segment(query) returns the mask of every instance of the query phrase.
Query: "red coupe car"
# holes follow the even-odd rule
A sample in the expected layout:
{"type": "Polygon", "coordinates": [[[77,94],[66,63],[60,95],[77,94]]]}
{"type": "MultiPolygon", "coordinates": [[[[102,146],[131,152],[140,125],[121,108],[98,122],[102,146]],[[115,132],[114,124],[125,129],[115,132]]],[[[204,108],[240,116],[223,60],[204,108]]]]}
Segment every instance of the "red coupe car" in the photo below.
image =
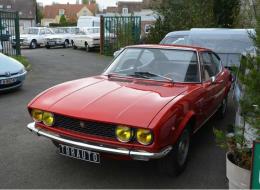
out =
{"type": "Polygon", "coordinates": [[[96,163],[100,163],[105,157],[111,157],[117,159],[123,159],[147,161],[157,158],[159,169],[172,175],[177,175],[184,169],[187,161],[191,136],[216,112],[223,117],[226,111],[228,94],[231,87],[232,79],[230,72],[224,68],[219,57],[210,50],[196,47],[163,45],[139,45],[126,47],[114,60],[102,75],[67,82],[53,87],[40,94],[29,103],[28,110],[35,122],[28,124],[27,128],[38,135],[50,138],[58,148],[61,155],[96,163]]]}

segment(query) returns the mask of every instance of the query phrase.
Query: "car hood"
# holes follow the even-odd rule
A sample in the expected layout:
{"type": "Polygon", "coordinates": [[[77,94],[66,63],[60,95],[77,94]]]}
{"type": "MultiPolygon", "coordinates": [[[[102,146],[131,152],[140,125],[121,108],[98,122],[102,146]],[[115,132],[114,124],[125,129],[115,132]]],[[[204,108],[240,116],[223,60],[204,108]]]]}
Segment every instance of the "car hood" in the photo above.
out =
{"type": "Polygon", "coordinates": [[[35,108],[77,118],[93,120],[127,125],[141,127],[148,127],[153,118],[158,114],[158,112],[172,100],[187,90],[187,87],[183,85],[176,86],[171,85],[167,87],[162,85],[147,84],[132,82],[113,81],[106,79],[103,77],[93,77],[69,82],[56,86],[44,92],[36,97],[29,105],[30,108],[35,108]]]}
{"type": "Polygon", "coordinates": [[[15,73],[19,72],[20,70],[24,68],[24,66],[20,63],[14,59],[4,55],[5,54],[0,53],[0,75],[4,75],[6,72],[15,73]]]}
{"type": "Polygon", "coordinates": [[[70,35],[66,34],[51,34],[53,35],[49,35],[44,38],[52,38],[50,39],[58,38],[63,39],[68,37],[70,35]]]}

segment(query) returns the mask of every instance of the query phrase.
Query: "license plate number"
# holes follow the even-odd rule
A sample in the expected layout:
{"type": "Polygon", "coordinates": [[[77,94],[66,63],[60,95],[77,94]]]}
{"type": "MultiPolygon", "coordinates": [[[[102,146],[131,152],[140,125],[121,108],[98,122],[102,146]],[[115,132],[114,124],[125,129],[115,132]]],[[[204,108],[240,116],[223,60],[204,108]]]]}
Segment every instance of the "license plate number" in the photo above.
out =
{"type": "Polygon", "coordinates": [[[12,78],[8,79],[0,80],[0,84],[3,85],[11,84],[16,82],[18,80],[15,78],[12,78]]]}
{"type": "Polygon", "coordinates": [[[59,147],[59,153],[62,155],[69,157],[86,161],[96,163],[100,163],[100,154],[98,153],[87,150],[81,149],[74,147],[69,146],[60,144],[59,147]]]}
{"type": "Polygon", "coordinates": [[[57,43],[55,42],[51,42],[53,41],[49,42],[48,41],[49,45],[55,45],[57,43]]]}

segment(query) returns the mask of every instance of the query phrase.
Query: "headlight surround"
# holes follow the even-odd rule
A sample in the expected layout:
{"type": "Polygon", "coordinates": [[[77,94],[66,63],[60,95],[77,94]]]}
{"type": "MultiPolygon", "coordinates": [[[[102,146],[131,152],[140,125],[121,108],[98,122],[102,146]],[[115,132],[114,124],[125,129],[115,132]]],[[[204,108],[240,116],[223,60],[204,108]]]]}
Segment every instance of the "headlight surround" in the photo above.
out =
{"type": "Polygon", "coordinates": [[[52,113],[48,112],[43,112],[42,122],[47,126],[52,126],[54,122],[54,115],[52,113]]]}
{"type": "Polygon", "coordinates": [[[151,130],[145,129],[138,129],[136,132],[136,138],[139,143],[146,146],[152,144],[153,140],[153,135],[151,130]]]}
{"type": "Polygon", "coordinates": [[[130,142],[133,136],[133,130],[129,127],[121,125],[117,126],[117,127],[115,132],[117,140],[124,143],[130,142]]]}
{"type": "Polygon", "coordinates": [[[19,71],[19,74],[22,74],[26,71],[24,67],[19,71]]]}
{"type": "Polygon", "coordinates": [[[42,122],[43,116],[43,111],[41,110],[35,109],[34,108],[31,112],[32,117],[34,121],[38,122],[42,122]]]}

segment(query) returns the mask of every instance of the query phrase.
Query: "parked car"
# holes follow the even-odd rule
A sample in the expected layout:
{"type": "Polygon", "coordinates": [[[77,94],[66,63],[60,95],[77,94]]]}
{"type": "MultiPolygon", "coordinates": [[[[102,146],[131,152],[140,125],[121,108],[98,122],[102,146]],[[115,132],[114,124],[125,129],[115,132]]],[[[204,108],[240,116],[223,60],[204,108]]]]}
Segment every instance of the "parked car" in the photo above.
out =
{"type": "Polygon", "coordinates": [[[188,31],[180,31],[172,32],[166,35],[164,39],[159,44],[165,44],[186,45],[197,46],[211,49],[218,54],[223,62],[223,65],[228,68],[232,68],[234,66],[239,67],[240,62],[241,54],[242,53],[251,49],[254,48],[254,44],[250,37],[249,33],[254,34],[256,30],[250,29],[230,29],[200,28],[195,28],[188,31]]]}
{"type": "Polygon", "coordinates": [[[69,34],[67,29],[65,28],[53,28],[53,30],[55,34],[51,35],[45,37],[44,42],[45,40],[45,46],[48,50],[49,49],[52,47],[63,46],[61,47],[68,48],[70,45],[70,35],[72,34],[69,34]]]}
{"type": "Polygon", "coordinates": [[[73,40],[72,40],[76,34],[77,35],[80,31],[80,28],[76,27],[65,27],[64,29],[67,31],[65,32],[69,34],[69,41],[72,46],[73,46],[73,40]]]}
{"type": "Polygon", "coordinates": [[[0,92],[7,91],[13,89],[18,88],[22,86],[24,79],[25,81],[26,73],[27,73],[23,65],[14,59],[7,56],[1,53],[0,54],[0,92]]]}
{"type": "Polygon", "coordinates": [[[81,28],[81,31],[80,31],[75,35],[72,37],[72,41],[74,49],[81,48],[85,48],[87,52],[91,51],[91,49],[95,48],[100,47],[100,28],[98,27],[92,27],[90,28],[81,28]]]}
{"type": "MultiPolygon", "coordinates": [[[[44,45],[44,38],[48,35],[54,34],[52,30],[48,28],[44,27],[31,27],[27,29],[20,35],[20,42],[21,46],[24,46],[29,47],[32,49],[34,49],[40,46],[44,45]]],[[[12,45],[15,49],[16,45],[16,39],[14,35],[12,38],[12,45]]]]}
{"type": "Polygon", "coordinates": [[[39,95],[29,103],[28,110],[34,121],[26,127],[37,135],[51,139],[58,148],[60,154],[70,157],[96,163],[100,163],[106,156],[123,159],[146,161],[157,159],[159,169],[172,175],[176,175],[183,171],[187,162],[190,142],[190,137],[202,127],[210,117],[218,111],[219,116],[224,117],[227,106],[227,99],[231,84],[231,76],[229,71],[224,68],[218,56],[212,50],[186,46],[138,45],[124,48],[122,52],[101,75],[72,81],[58,85],[47,90],[39,95]]]}

